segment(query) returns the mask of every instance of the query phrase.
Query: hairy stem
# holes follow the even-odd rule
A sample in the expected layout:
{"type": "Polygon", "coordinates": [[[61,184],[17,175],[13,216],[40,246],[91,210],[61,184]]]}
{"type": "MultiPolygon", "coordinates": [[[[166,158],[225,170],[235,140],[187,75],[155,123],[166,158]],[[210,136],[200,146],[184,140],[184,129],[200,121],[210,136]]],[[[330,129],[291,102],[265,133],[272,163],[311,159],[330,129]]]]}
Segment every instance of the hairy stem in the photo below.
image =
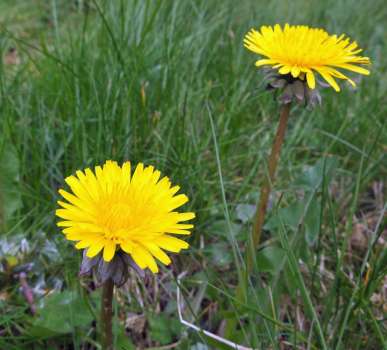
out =
{"type": "Polygon", "coordinates": [[[112,307],[113,293],[114,285],[112,279],[109,278],[103,285],[101,307],[101,341],[103,350],[113,350],[113,341],[112,324],[112,320],[113,312],[112,307]]]}
{"type": "Polygon", "coordinates": [[[262,185],[260,193],[260,197],[255,216],[255,220],[252,233],[252,241],[251,248],[249,251],[247,262],[247,271],[251,272],[252,268],[256,249],[257,249],[260,243],[262,229],[265,219],[272,184],[274,183],[276,170],[282,145],[284,140],[288,120],[290,112],[291,104],[289,103],[282,106],[280,113],[280,118],[276,134],[268,161],[268,167],[269,173],[262,185]]]}

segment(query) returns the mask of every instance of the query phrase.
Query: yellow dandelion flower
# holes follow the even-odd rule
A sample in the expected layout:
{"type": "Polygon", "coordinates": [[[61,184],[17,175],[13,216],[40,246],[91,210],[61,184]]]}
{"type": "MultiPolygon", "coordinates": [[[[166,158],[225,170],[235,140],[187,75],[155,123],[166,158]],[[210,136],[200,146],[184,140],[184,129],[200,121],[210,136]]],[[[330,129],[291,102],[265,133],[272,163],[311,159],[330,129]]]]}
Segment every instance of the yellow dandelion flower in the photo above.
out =
{"type": "Polygon", "coordinates": [[[294,78],[306,79],[309,88],[314,89],[316,84],[315,79],[315,73],[319,74],[325,81],[337,91],[341,89],[334,78],[345,79],[355,87],[355,82],[338,70],[340,69],[346,70],[366,75],[370,74],[369,70],[357,65],[361,64],[370,64],[370,59],[367,57],[357,56],[361,51],[356,42],[352,42],[343,34],[339,36],[328,34],[325,30],[301,25],[293,26],[285,24],[284,28],[277,24],[273,27],[269,26],[262,26],[259,31],[251,29],[244,39],[244,44],[246,48],[264,57],[256,62],[257,67],[270,65],[280,73],[284,75],[289,74],[294,78]]]}
{"type": "Polygon", "coordinates": [[[179,212],[175,211],[189,200],[185,194],[175,194],[180,190],[180,186],[172,186],[170,180],[166,177],[160,178],[161,173],[152,166],[144,167],[143,163],[138,164],[132,176],[130,162],[126,162],[120,167],[115,161],[108,161],[102,166],[96,166],[94,172],[89,168],[82,171],[77,171],[75,176],[70,176],[65,179],[70,188],[72,193],[60,189],[59,193],[67,202],[57,201],[62,208],[56,211],[56,215],[64,220],[58,222],[58,226],[63,228],[66,239],[79,242],[74,246],[78,249],[87,249],[87,256],[92,259],[103,250],[103,259],[108,262],[112,260],[116,252],[120,250],[130,255],[136,264],[142,269],[148,268],[155,273],[159,271],[154,258],[167,266],[171,261],[165,251],[176,252],[188,248],[188,243],[169,234],[184,235],[189,235],[193,225],[180,223],[194,218],[195,214],[191,212],[179,212]]]}

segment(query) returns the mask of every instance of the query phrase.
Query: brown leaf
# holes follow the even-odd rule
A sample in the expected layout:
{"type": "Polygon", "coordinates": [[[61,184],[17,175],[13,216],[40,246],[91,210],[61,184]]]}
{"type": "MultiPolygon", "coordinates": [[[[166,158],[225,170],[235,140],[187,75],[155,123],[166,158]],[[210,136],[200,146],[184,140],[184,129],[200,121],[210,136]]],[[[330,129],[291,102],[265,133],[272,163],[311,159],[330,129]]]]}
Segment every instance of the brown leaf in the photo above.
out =
{"type": "Polygon", "coordinates": [[[367,226],[360,222],[358,222],[354,224],[353,228],[353,232],[351,236],[350,242],[352,247],[358,249],[362,250],[367,248],[368,244],[368,241],[366,233],[367,231],[367,226]]]}
{"type": "Polygon", "coordinates": [[[11,47],[5,55],[3,61],[5,66],[6,65],[16,65],[20,64],[20,58],[16,49],[12,47],[11,47]]]}
{"type": "Polygon", "coordinates": [[[144,314],[140,315],[132,313],[129,313],[126,319],[125,324],[125,328],[135,333],[139,334],[143,333],[145,326],[146,322],[146,318],[144,314]]]}

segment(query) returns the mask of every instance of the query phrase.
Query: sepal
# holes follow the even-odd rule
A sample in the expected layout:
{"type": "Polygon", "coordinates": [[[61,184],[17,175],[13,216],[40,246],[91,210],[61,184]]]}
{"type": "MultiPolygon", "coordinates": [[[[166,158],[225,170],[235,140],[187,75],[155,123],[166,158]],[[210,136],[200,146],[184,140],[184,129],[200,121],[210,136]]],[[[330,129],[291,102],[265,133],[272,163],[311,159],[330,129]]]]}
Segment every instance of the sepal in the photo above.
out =
{"type": "Polygon", "coordinates": [[[138,275],[143,278],[145,275],[144,270],[138,267],[138,266],[129,255],[122,251],[116,253],[111,261],[107,263],[102,257],[102,253],[92,258],[86,257],[87,250],[85,249],[83,253],[83,257],[79,273],[79,276],[82,276],[94,274],[98,287],[105,283],[110,278],[118,288],[121,286],[129,279],[129,268],[135,270],[138,275]]]}

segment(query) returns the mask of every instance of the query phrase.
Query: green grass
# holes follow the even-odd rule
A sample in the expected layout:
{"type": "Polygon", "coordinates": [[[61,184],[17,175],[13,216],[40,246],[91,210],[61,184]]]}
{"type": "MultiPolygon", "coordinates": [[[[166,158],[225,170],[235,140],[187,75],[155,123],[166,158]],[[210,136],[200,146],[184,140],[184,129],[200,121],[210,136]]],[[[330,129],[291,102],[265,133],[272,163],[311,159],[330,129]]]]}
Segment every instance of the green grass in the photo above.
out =
{"type": "Polygon", "coordinates": [[[35,1],[20,0],[0,2],[0,48],[4,57],[11,46],[17,49],[20,65],[0,65],[0,194],[1,201],[0,264],[0,349],[84,349],[86,345],[97,346],[94,320],[98,310],[99,291],[91,291],[90,283],[78,279],[79,255],[56,229],[54,212],[63,178],[78,169],[98,164],[107,159],[139,161],[154,165],[181,187],[191,200],[185,209],[197,212],[190,250],[174,258],[173,267],[142,281],[136,277],[116,295],[117,348],[131,348],[129,337],[138,348],[153,347],[175,343],[178,349],[222,348],[206,336],[184,328],[178,322],[176,303],[176,276],[186,270],[181,287],[186,300],[185,317],[201,327],[245,346],[263,349],[386,349],[386,334],[382,300],[386,269],[386,255],[383,243],[385,200],[382,190],[371,190],[386,179],[386,162],[387,64],[386,31],[387,9],[383,0],[335,1],[188,1],[35,1]],[[323,106],[312,110],[293,107],[264,238],[256,258],[256,268],[246,284],[247,303],[235,297],[235,289],[242,272],[242,259],[251,228],[251,215],[259,187],[266,173],[266,159],[278,119],[277,105],[271,94],[265,91],[261,76],[254,66],[255,57],[241,46],[243,37],[250,27],[285,22],[321,26],[332,32],[345,33],[356,40],[373,62],[371,76],[363,78],[356,91],[323,91],[323,106]],[[17,271],[26,271],[29,284],[34,287],[37,316],[31,316],[21,292],[17,271]],[[356,246],[353,239],[359,231],[364,243],[356,246]]]}

